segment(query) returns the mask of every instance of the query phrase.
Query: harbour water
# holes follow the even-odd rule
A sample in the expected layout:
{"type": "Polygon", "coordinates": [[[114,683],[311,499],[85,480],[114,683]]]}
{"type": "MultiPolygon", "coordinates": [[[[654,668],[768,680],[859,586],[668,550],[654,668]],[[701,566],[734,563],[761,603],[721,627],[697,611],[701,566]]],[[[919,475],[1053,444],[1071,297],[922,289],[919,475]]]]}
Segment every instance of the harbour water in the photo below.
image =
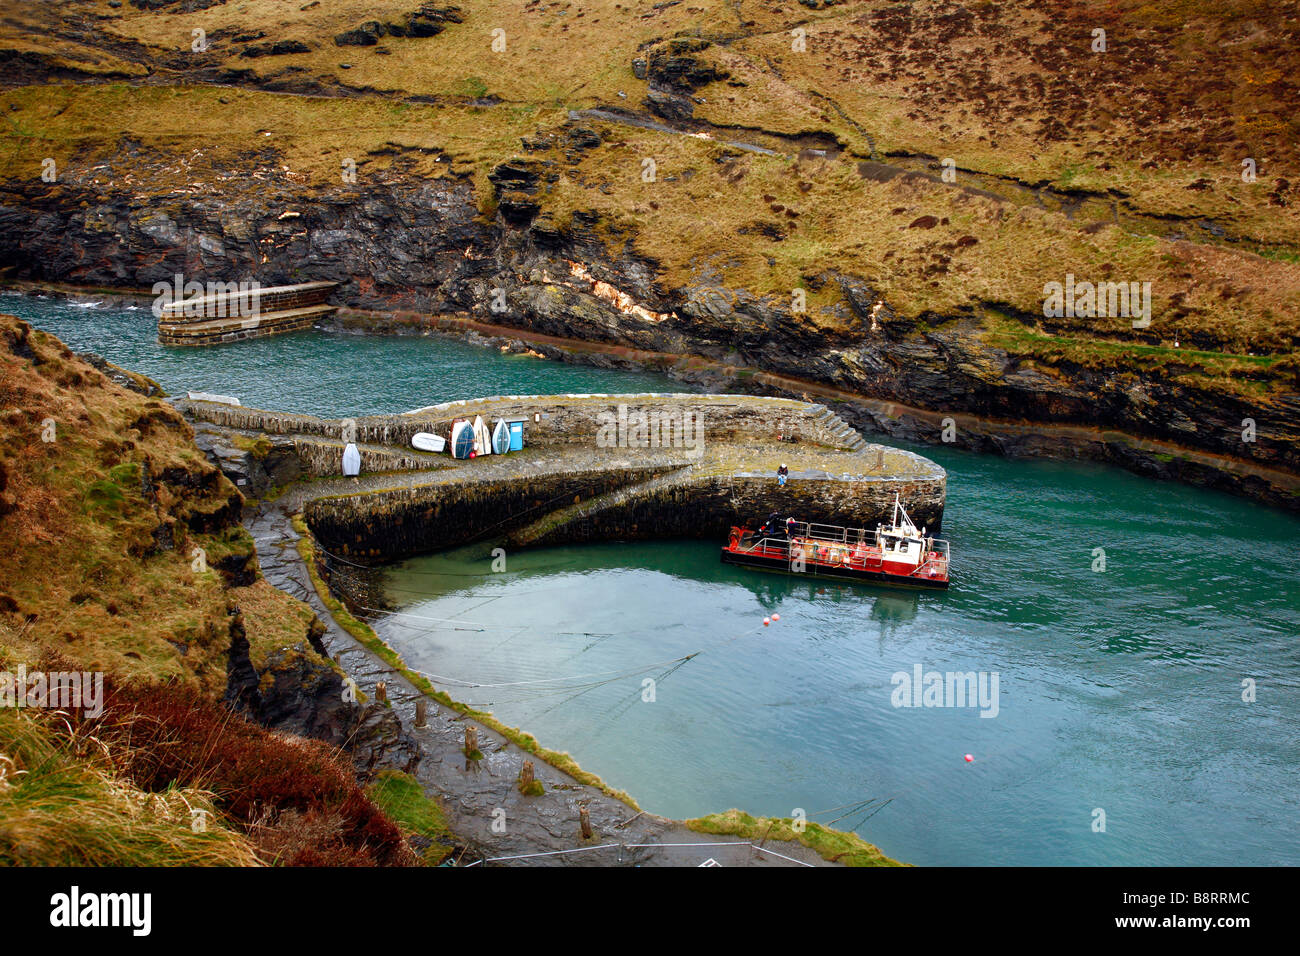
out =
{"type": "Polygon", "coordinates": [[[56,335],[73,350],[94,352],[117,365],[156,379],[173,396],[190,390],[237,396],[244,405],[329,418],[406,411],[446,401],[503,394],[549,394],[571,392],[693,391],[663,375],[565,364],[522,355],[510,355],[436,335],[370,336],[314,330],[209,347],[168,347],[157,343],[157,321],[148,307],[126,308],[9,293],[0,293],[0,311],[16,315],[56,335]]]}
{"type": "MultiPolygon", "coordinates": [[[[380,635],[452,694],[533,733],[657,813],[685,818],[735,806],[756,814],[793,815],[856,830],[893,857],[918,864],[1300,864],[1300,574],[1295,556],[1300,520],[1246,501],[1093,465],[1013,461],[924,446],[950,474],[944,530],[955,551],[950,592],[915,594],[761,574],[719,564],[716,543],[674,541],[510,552],[496,571],[488,544],[402,562],[384,575],[392,613],[371,613],[380,635]],[[921,672],[974,674],[998,694],[984,706],[897,706],[899,677],[921,672]]],[[[468,395],[526,392],[684,390],[661,378],[515,358],[441,339],[370,338],[309,333],[205,350],[167,349],[152,343],[152,315],[11,296],[0,304],[69,342],[158,379],[170,391],[196,388],[237,394],[246,404],[329,415],[401,410],[468,395]]]]}
{"type": "Polygon", "coordinates": [[[494,574],[486,547],[414,559],[391,568],[386,585],[398,614],[374,615],[379,633],[417,669],[439,674],[451,693],[533,733],[658,813],[684,818],[734,806],[765,815],[791,816],[800,807],[814,820],[854,829],[896,858],[919,864],[1239,865],[1300,863],[1300,597],[1294,553],[1300,522],[1247,502],[1094,466],[1020,462],[922,448],[949,470],[950,494],[944,525],[955,552],[950,592],[905,593],[873,587],[819,584],[720,565],[715,544],[680,542],[554,549],[506,555],[506,571],[494,574]],[[975,674],[996,697],[962,706],[896,706],[897,675],[911,675],[921,672],[975,674]],[[645,678],[655,679],[653,703],[642,699],[645,678]]]}

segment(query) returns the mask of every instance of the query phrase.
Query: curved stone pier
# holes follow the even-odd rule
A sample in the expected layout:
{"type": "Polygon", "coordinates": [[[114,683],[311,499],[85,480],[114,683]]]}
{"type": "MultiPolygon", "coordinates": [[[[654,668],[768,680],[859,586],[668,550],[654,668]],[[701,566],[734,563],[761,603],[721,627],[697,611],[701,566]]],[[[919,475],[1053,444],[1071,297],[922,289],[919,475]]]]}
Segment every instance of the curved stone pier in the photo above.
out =
{"type": "Polygon", "coordinates": [[[774,510],[808,521],[870,527],[887,518],[897,493],[915,521],[933,533],[941,529],[946,490],[946,472],[920,455],[868,442],[822,405],[768,397],[653,393],[636,395],[503,396],[447,403],[403,414],[332,420],[198,401],[177,402],[202,428],[293,449],[300,472],[319,477],[339,475],[342,437],[350,432],[362,446],[367,467],[412,469],[373,472],[358,479],[310,483],[295,490],[313,534],[327,550],[361,562],[385,561],[487,539],[507,541],[515,547],[575,542],[677,537],[722,538],[732,524],[755,523],[774,510]],[[421,430],[446,435],[454,419],[480,416],[490,423],[501,417],[526,419],[524,450],[463,460],[409,453],[409,438],[421,430]],[[781,462],[789,466],[789,482],[779,487],[775,472],[781,462]]]}

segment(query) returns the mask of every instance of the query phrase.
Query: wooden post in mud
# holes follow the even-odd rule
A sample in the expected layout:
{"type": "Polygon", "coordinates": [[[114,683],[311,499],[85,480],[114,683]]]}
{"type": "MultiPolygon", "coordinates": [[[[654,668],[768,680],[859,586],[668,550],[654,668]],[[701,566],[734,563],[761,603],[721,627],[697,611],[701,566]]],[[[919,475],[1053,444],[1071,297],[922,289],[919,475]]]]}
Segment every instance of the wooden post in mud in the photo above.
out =
{"type": "Polygon", "coordinates": [[[478,750],[477,735],[477,728],[472,726],[466,725],[465,730],[465,755],[468,758],[478,750]]]}
{"type": "Polygon", "coordinates": [[[427,715],[428,703],[427,698],[421,697],[416,703],[416,710],[414,728],[421,729],[428,726],[427,715]]]}
{"type": "Polygon", "coordinates": [[[584,840],[592,838],[592,829],[589,817],[589,812],[586,805],[581,805],[579,809],[581,833],[584,840]]]}
{"type": "Polygon", "coordinates": [[[768,826],[761,840],[753,849],[753,856],[758,859],[765,844],[775,825],[776,821],[774,819],[768,826]]]}
{"type": "Polygon", "coordinates": [[[531,787],[534,782],[534,763],[530,760],[524,760],[520,774],[519,782],[521,787],[525,792],[531,787]]]}
{"type": "Polygon", "coordinates": [[[376,698],[378,702],[382,703],[387,701],[387,690],[385,681],[379,681],[376,685],[376,698]]]}

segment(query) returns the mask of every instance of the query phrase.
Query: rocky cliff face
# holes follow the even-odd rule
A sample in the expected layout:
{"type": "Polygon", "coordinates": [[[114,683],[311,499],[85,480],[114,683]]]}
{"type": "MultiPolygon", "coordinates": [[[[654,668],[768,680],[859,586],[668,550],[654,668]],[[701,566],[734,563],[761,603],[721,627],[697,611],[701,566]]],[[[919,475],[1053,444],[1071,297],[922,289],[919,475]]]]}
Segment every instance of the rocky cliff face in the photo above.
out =
{"type": "MultiPolygon", "coordinates": [[[[231,623],[231,646],[228,668],[229,679],[224,699],[228,705],[263,726],[326,742],[347,751],[361,774],[386,767],[411,772],[419,762],[418,748],[391,708],[374,701],[362,703],[348,697],[341,673],[290,647],[270,654],[260,670],[252,663],[242,617],[235,615],[231,623]]],[[[317,654],[326,659],[330,656],[320,639],[326,629],[319,619],[313,619],[306,638],[317,654]]]]}
{"type": "MultiPolygon", "coordinates": [[[[837,323],[815,320],[782,302],[708,279],[679,288],[663,288],[656,264],[613,242],[595,218],[579,213],[561,225],[537,201],[553,174],[550,161],[521,157],[499,165],[490,175],[492,219],[479,212],[484,202],[468,179],[451,176],[417,183],[396,175],[376,184],[303,194],[286,180],[242,188],[223,199],[175,196],[159,201],[71,177],[64,184],[9,184],[0,195],[0,257],[19,278],[140,288],[181,275],[209,279],[256,278],[264,284],[324,279],[342,283],[334,302],[364,310],[466,311],[504,328],[710,360],[730,370],[717,376],[720,387],[799,394],[801,387],[831,389],[835,410],[859,427],[900,437],[1007,453],[1099,458],[1142,471],[1223,487],[1296,508],[1294,475],[1300,471],[1300,399],[1293,395],[1250,401],[1177,382],[1177,366],[1154,373],[1032,361],[985,343],[986,319],[976,310],[908,317],[897,314],[865,280],[829,269],[812,277],[808,286],[835,292],[837,323]],[[756,385],[756,369],[786,378],[782,385],[756,385]],[[1179,448],[1200,453],[1194,466],[1183,461],[1179,448]]],[[[655,59],[665,90],[689,81],[691,65],[655,59]]],[[[567,137],[580,151],[588,128],[571,123],[567,137]]],[[[1004,317],[1017,318],[1004,304],[987,303],[1004,317]]]]}
{"type": "Polygon", "coordinates": [[[526,3],[506,25],[492,6],[400,5],[380,15],[353,2],[265,10],[210,0],[150,0],[107,8],[82,1],[14,11],[0,27],[9,146],[0,157],[0,275],[139,288],[173,278],[341,281],[336,304],[371,310],[463,311],[504,328],[706,360],[718,387],[814,393],[865,429],[1016,454],[1084,455],[1296,506],[1298,249],[1296,18],[1232,2],[1169,12],[1140,0],[884,4],[845,0],[751,7],[720,0],[637,9],[608,0],[561,11],[526,3]],[[1065,321],[1042,315],[1040,290],[1069,276],[1151,283],[1155,322],[1135,329],[1125,313],[1065,321]],[[206,41],[185,50],[167,25],[177,11],[205,9],[206,41]],[[788,301],[796,286],[808,294],[806,311],[788,301]]]}
{"type": "Polygon", "coordinates": [[[0,395],[6,427],[0,437],[0,532],[13,546],[0,555],[0,636],[27,636],[38,651],[54,649],[86,667],[144,680],[172,679],[220,698],[264,726],[326,741],[347,750],[360,771],[387,765],[406,770],[415,758],[409,740],[390,709],[350,699],[319,638],[325,627],[306,607],[266,586],[252,542],[240,525],[243,498],[221,472],[195,450],[192,431],[177,411],[155,399],[157,385],[96,358],[90,362],[68,351],[57,340],[12,317],[0,315],[0,395]]]}

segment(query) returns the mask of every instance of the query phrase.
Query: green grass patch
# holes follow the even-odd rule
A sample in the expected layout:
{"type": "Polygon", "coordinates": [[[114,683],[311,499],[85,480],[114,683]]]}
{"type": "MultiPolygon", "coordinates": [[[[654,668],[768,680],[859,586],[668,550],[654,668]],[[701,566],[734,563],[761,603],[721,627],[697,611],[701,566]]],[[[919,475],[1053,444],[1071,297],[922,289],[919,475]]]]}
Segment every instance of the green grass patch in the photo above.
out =
{"type": "Polygon", "coordinates": [[[877,848],[854,834],[835,830],[813,822],[806,823],[801,831],[796,830],[793,819],[757,817],[735,809],[685,821],[685,825],[695,831],[708,834],[735,836],[757,844],[764,840],[778,840],[799,843],[815,851],[826,860],[854,867],[875,866],[908,866],[886,856],[877,848]]]}
{"type": "Polygon", "coordinates": [[[485,81],[479,77],[474,76],[464,78],[460,83],[457,89],[460,95],[473,99],[481,99],[487,95],[488,87],[485,81]]]}
{"type": "Polygon", "coordinates": [[[251,555],[255,553],[255,544],[251,534],[241,525],[234,525],[220,532],[210,535],[203,544],[207,560],[211,563],[234,554],[251,555]]]}
{"type": "Polygon", "coordinates": [[[417,838],[417,844],[428,840],[428,846],[417,851],[426,865],[438,865],[449,855],[451,835],[444,812],[437,801],[427,796],[417,780],[409,775],[396,770],[383,770],[367,789],[367,793],[379,808],[404,831],[417,838]]]}
{"type": "Polygon", "coordinates": [[[109,468],[108,476],[111,481],[123,489],[138,488],[140,483],[141,469],[139,462],[127,462],[109,468]]]}
{"type": "Polygon", "coordinates": [[[264,434],[253,437],[238,435],[233,436],[233,443],[240,449],[250,454],[255,460],[264,460],[272,449],[273,445],[269,437],[264,434]]]}
{"type": "Polygon", "coordinates": [[[1288,381],[1286,354],[1253,355],[1084,338],[1049,333],[1028,326],[996,310],[985,309],[982,337],[986,343],[1014,355],[1031,357],[1051,365],[1067,363],[1090,369],[1162,374],[1189,386],[1224,391],[1254,399],[1261,398],[1280,388],[1292,387],[1288,381]]]}
{"type": "Polygon", "coordinates": [[[88,511],[107,511],[117,514],[122,513],[125,503],[121,487],[115,482],[108,480],[102,479],[90,483],[85,491],[84,500],[88,511]]]}
{"type": "Polygon", "coordinates": [[[1300,251],[1291,248],[1269,247],[1260,247],[1255,250],[1258,255],[1271,260],[1296,264],[1300,262],[1300,251]]]}

